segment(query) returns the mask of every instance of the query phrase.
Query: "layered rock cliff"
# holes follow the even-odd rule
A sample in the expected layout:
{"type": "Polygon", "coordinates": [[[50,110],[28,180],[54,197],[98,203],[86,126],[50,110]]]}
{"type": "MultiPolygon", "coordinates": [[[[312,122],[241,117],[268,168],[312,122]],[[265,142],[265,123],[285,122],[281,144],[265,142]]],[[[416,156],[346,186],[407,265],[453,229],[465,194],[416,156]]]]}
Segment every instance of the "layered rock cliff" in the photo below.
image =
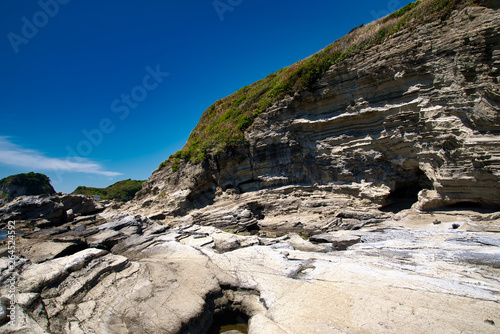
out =
{"type": "MultiPolygon", "coordinates": [[[[222,332],[260,334],[349,333],[497,333],[500,325],[500,221],[499,202],[500,14],[496,0],[476,2],[427,0],[406,8],[430,8],[435,5],[460,4],[456,10],[409,30],[401,30],[377,45],[343,56],[308,84],[308,90],[297,90],[243,123],[245,142],[196,151],[195,159],[186,159],[182,152],[154,172],[131,203],[102,203],[80,195],[26,196],[0,206],[0,221],[10,233],[0,236],[0,333],[218,333],[222,332]]],[[[204,115],[196,133],[210,116],[204,115]]]]}
{"type": "MultiPolygon", "coordinates": [[[[298,92],[276,103],[258,116],[245,133],[245,143],[214,154],[209,153],[202,163],[181,162],[178,169],[169,165],[154,172],[136,198],[136,203],[153,217],[175,216],[214,203],[221,194],[253,194],[257,199],[263,190],[267,199],[274,188],[288,187],[287,193],[300,199],[302,192],[315,192],[334,206],[341,197],[351,205],[378,208],[388,205],[396,199],[406,198],[421,210],[467,202],[493,207],[500,206],[500,88],[500,17],[494,4],[488,6],[474,6],[452,12],[450,17],[420,26],[415,30],[398,32],[382,44],[357,53],[328,69],[314,84],[311,90],[298,92]]],[[[273,206],[265,200],[266,211],[270,214],[273,206]]],[[[275,195],[274,204],[278,204],[280,195],[275,195]]]]}

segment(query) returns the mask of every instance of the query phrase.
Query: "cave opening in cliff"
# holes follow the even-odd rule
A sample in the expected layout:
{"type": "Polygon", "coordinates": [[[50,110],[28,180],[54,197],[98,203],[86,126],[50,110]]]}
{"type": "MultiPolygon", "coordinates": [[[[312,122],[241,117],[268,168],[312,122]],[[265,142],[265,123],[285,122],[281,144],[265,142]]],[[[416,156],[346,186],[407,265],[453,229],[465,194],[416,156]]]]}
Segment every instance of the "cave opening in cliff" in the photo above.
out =
{"type": "Polygon", "coordinates": [[[413,204],[418,201],[418,193],[424,189],[432,189],[432,183],[422,170],[417,169],[413,171],[408,172],[401,176],[400,180],[397,181],[394,188],[390,193],[386,199],[386,203],[381,210],[385,212],[391,212],[396,213],[411,208],[413,204]]]}
{"type": "Polygon", "coordinates": [[[213,322],[207,333],[210,334],[216,334],[229,332],[232,333],[241,333],[248,334],[248,322],[249,318],[246,314],[236,309],[228,308],[221,313],[215,314],[213,318],[213,322]]]}

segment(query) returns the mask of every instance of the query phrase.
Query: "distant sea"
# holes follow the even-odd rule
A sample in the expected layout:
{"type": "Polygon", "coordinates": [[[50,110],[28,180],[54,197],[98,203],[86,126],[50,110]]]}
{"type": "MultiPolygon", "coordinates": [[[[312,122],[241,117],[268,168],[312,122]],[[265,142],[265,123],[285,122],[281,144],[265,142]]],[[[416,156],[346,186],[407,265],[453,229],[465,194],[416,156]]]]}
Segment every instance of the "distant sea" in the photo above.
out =
{"type": "Polygon", "coordinates": [[[8,231],[4,230],[0,230],[0,240],[5,239],[7,236],[8,231]]]}

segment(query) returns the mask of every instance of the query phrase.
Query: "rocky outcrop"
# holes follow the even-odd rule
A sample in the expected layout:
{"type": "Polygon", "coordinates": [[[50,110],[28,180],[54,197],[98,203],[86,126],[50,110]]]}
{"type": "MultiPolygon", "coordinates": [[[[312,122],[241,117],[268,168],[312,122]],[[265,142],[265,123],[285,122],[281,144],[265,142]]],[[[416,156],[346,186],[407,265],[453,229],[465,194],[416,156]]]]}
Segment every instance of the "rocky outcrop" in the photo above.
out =
{"type": "Polygon", "coordinates": [[[45,195],[37,196],[20,196],[0,207],[0,228],[5,225],[10,221],[16,221],[18,228],[25,227],[31,229],[35,228],[56,227],[81,216],[86,216],[103,210],[105,206],[96,202],[91,198],[83,195],[57,195],[49,196],[45,195]]]}
{"type": "Polygon", "coordinates": [[[500,322],[500,285],[497,278],[500,273],[500,239],[496,233],[480,231],[479,226],[500,227],[498,214],[444,211],[425,214],[411,214],[381,221],[375,226],[354,230],[314,235],[309,241],[293,233],[277,238],[226,233],[214,227],[189,224],[174,228],[160,225],[142,216],[119,215],[112,217],[101,216],[101,223],[68,229],[44,230],[16,238],[18,249],[31,249],[20,254],[14,269],[9,268],[7,257],[0,257],[0,292],[3,297],[0,313],[7,314],[10,281],[14,278],[17,289],[14,326],[9,325],[5,317],[0,325],[0,331],[7,333],[205,333],[217,326],[232,325],[253,334],[272,333],[375,333],[467,332],[496,333],[500,322]],[[83,242],[79,248],[70,247],[77,240],[83,242]]]}
{"type": "Polygon", "coordinates": [[[423,210],[465,202],[494,207],[500,206],[500,121],[499,117],[500,105],[500,15],[497,9],[485,7],[469,7],[455,12],[448,19],[421,26],[415,31],[399,33],[385,42],[334,65],[317,81],[312,91],[301,92],[274,105],[258,117],[246,133],[246,144],[209,157],[205,162],[195,165],[185,161],[175,173],[170,167],[156,170],[136,197],[136,208],[159,218],[171,215],[180,215],[213,203],[221,193],[241,194],[294,185],[299,198],[301,192],[321,191],[334,203],[338,197],[365,199],[365,206],[381,207],[405,200],[423,210]]]}
{"type": "Polygon", "coordinates": [[[47,195],[51,195],[55,194],[55,190],[50,183],[50,179],[46,175],[38,173],[32,172],[28,173],[13,175],[0,180],[0,200],[4,200],[6,198],[13,198],[21,196],[40,195],[44,194],[47,195]]]}

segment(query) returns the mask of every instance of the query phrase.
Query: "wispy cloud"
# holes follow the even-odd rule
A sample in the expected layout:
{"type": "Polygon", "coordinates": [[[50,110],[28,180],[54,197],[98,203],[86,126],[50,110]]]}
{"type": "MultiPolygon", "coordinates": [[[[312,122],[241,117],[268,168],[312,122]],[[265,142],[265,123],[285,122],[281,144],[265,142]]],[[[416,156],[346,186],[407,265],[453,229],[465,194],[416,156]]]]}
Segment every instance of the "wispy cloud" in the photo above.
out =
{"type": "Polygon", "coordinates": [[[104,170],[103,166],[88,159],[72,157],[66,159],[54,158],[48,157],[44,154],[35,150],[23,148],[9,141],[9,137],[0,137],[0,163],[11,166],[29,168],[35,171],[48,171],[71,172],[101,175],[111,177],[122,175],[121,173],[104,170]]]}

